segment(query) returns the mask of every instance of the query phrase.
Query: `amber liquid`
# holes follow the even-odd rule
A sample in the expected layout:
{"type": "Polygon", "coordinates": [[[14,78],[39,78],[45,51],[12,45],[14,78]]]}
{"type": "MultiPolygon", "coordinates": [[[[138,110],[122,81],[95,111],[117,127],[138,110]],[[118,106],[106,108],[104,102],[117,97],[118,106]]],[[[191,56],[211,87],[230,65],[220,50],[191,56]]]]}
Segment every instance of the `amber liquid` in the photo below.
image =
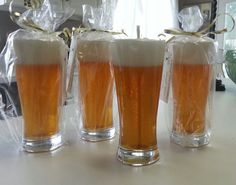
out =
{"type": "Polygon", "coordinates": [[[32,140],[48,138],[58,133],[59,131],[60,108],[62,101],[62,69],[60,64],[32,64],[17,64],[16,67],[16,77],[20,98],[24,122],[24,139],[28,139],[32,140]]]}
{"type": "Polygon", "coordinates": [[[203,134],[205,130],[206,126],[206,107],[212,79],[212,65],[197,64],[193,65],[185,64],[173,64],[173,96],[174,102],[173,127],[173,131],[182,134],[203,134]]]}
{"type": "Polygon", "coordinates": [[[156,131],[156,122],[158,107],[160,89],[162,74],[162,66],[140,67],[114,66],[114,70],[118,100],[119,111],[120,121],[120,146],[125,149],[136,150],[144,150],[155,149],[157,148],[156,131]]]}
{"type": "Polygon", "coordinates": [[[111,72],[109,62],[104,61],[104,62],[100,61],[96,62],[90,61],[81,61],[79,64],[79,76],[80,88],[79,86],[80,94],[81,106],[82,110],[83,128],[88,131],[94,131],[105,130],[113,127],[113,117],[112,112],[113,96],[114,78],[111,72]]]}

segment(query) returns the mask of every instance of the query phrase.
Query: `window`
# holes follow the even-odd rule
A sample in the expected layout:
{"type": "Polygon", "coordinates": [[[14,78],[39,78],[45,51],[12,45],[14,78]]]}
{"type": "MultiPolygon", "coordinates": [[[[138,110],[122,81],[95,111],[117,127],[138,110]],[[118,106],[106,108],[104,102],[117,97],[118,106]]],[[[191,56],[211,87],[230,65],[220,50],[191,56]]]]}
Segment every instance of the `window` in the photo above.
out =
{"type": "Polygon", "coordinates": [[[114,27],[115,30],[119,30],[123,29],[130,37],[136,37],[136,26],[140,25],[141,31],[141,36],[149,38],[157,38],[158,34],[163,32],[164,28],[170,28],[177,27],[178,23],[177,22],[176,14],[178,9],[177,0],[164,0],[166,1],[160,0],[132,0],[124,1],[120,0],[117,4],[117,8],[115,12],[114,27]]]}

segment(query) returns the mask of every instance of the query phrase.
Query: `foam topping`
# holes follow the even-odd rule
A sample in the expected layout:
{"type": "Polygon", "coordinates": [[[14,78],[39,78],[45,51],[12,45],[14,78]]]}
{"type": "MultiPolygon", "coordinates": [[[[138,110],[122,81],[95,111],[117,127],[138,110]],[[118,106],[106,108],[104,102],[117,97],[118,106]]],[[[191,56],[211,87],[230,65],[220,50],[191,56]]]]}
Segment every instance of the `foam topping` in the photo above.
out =
{"type": "Polygon", "coordinates": [[[78,40],[78,45],[77,52],[79,61],[88,62],[109,62],[111,57],[110,55],[111,55],[109,48],[110,41],[100,40],[78,40]]]}
{"type": "Polygon", "coordinates": [[[44,40],[34,39],[22,39],[18,38],[13,40],[13,45],[14,49],[17,59],[17,63],[24,64],[46,64],[63,63],[65,59],[67,54],[67,50],[65,44],[60,40],[48,40],[42,39],[44,40]]]}
{"type": "Polygon", "coordinates": [[[198,42],[190,42],[192,41],[184,42],[173,42],[170,46],[174,62],[174,63],[193,64],[210,64],[214,62],[216,54],[216,47],[214,42],[210,41],[202,41],[202,40],[198,42]]]}
{"type": "Polygon", "coordinates": [[[162,65],[164,61],[165,47],[165,42],[163,41],[154,40],[142,39],[118,39],[113,42],[111,46],[112,52],[112,60],[113,64],[117,65],[128,66],[157,66],[162,65]]]}

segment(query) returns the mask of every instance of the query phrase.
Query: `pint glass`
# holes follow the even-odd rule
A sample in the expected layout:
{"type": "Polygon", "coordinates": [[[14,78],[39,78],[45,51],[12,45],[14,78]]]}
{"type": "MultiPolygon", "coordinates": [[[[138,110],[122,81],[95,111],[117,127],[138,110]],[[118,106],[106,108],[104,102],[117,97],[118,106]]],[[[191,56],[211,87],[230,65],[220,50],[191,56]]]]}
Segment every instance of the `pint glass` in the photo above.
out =
{"type": "Polygon", "coordinates": [[[40,152],[53,150],[61,146],[62,142],[61,133],[60,134],[61,111],[63,102],[64,88],[64,66],[66,63],[66,48],[62,40],[58,38],[50,39],[17,38],[13,42],[14,49],[17,60],[15,65],[16,73],[16,77],[20,99],[24,123],[23,136],[23,150],[30,152],[40,152]]]}
{"type": "Polygon", "coordinates": [[[170,43],[170,47],[172,54],[172,76],[171,85],[173,100],[171,104],[172,114],[171,139],[173,142],[185,147],[198,147],[209,143],[211,121],[212,99],[214,88],[214,82],[213,78],[214,74],[213,69],[213,64],[215,57],[216,51],[214,43],[211,41],[204,40],[202,41],[193,42],[191,41],[170,43]]]}
{"type": "Polygon", "coordinates": [[[109,139],[113,138],[115,134],[115,130],[113,122],[113,101],[114,79],[113,75],[110,69],[110,59],[109,42],[104,40],[82,40],[78,39],[78,49],[77,53],[79,62],[78,66],[79,76],[79,100],[82,119],[81,139],[89,141],[100,141],[109,139]]]}
{"type": "Polygon", "coordinates": [[[112,61],[114,72],[117,95],[120,120],[120,136],[117,157],[122,163],[135,166],[139,166],[151,164],[155,162],[159,159],[159,155],[157,143],[156,130],[156,126],[159,98],[162,75],[162,68],[164,59],[165,45],[164,41],[132,39],[127,39],[123,40],[119,39],[114,41],[111,45],[112,51],[112,61]]]}

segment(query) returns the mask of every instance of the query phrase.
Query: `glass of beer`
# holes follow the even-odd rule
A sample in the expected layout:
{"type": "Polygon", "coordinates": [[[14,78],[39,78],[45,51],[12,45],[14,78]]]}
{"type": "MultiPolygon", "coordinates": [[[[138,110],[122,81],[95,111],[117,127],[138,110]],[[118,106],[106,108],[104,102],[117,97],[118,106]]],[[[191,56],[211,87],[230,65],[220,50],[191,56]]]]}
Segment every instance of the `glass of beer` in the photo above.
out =
{"type": "Polygon", "coordinates": [[[13,45],[16,56],[16,65],[15,63],[16,77],[24,122],[23,131],[23,149],[28,152],[39,152],[50,151],[56,149],[62,145],[62,139],[60,130],[61,114],[64,92],[64,73],[65,69],[67,49],[62,40],[50,38],[50,39],[46,37],[41,39],[25,38],[19,38],[13,40],[13,45]]]}
{"type": "Polygon", "coordinates": [[[113,122],[113,100],[114,82],[114,78],[112,72],[110,68],[110,58],[109,41],[103,40],[85,40],[79,39],[78,42],[77,54],[79,62],[78,64],[79,92],[79,101],[82,120],[81,137],[83,140],[90,141],[101,141],[110,139],[114,137],[115,133],[115,128],[113,122]]]}
{"type": "Polygon", "coordinates": [[[172,53],[172,78],[171,82],[173,100],[171,105],[173,112],[171,138],[172,141],[185,147],[197,147],[205,145],[209,143],[210,134],[212,101],[212,94],[214,90],[213,69],[213,64],[216,52],[215,46],[212,41],[204,41],[194,42],[188,41],[190,42],[177,42],[170,44],[170,46],[172,53]]]}
{"type": "Polygon", "coordinates": [[[159,159],[159,153],[157,143],[157,137],[156,133],[157,123],[157,116],[160,90],[162,75],[162,68],[164,59],[165,47],[165,42],[163,41],[140,39],[118,39],[111,43],[112,53],[112,61],[114,72],[118,103],[120,122],[120,134],[119,145],[117,153],[117,158],[124,164],[135,166],[141,166],[151,164],[155,162],[159,159]]]}

